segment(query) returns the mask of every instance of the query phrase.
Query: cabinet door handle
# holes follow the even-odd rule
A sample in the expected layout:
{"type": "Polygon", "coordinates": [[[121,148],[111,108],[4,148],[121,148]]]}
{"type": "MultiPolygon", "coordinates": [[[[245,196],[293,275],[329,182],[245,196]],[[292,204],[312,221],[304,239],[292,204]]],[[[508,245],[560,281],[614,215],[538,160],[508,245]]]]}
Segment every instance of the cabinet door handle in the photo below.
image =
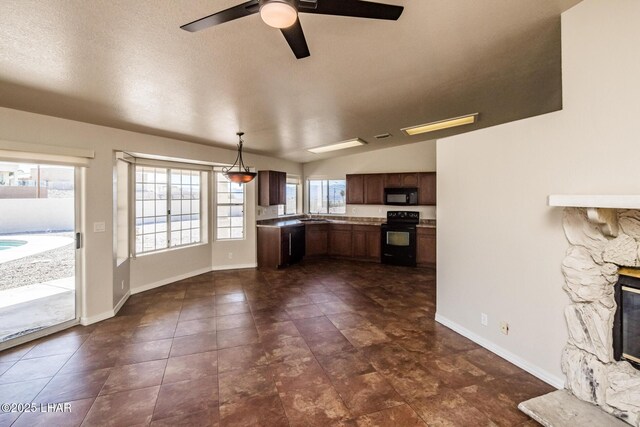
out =
{"type": "Polygon", "coordinates": [[[289,233],[289,254],[291,257],[292,253],[292,247],[291,249],[292,241],[292,235],[293,234],[289,233]]]}

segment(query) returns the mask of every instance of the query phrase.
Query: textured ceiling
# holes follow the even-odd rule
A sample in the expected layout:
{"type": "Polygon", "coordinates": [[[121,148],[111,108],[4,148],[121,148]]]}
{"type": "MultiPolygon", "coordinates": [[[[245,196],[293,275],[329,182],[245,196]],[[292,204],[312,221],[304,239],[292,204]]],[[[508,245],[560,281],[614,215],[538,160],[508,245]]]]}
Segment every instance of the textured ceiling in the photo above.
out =
{"type": "Polygon", "coordinates": [[[0,106],[218,146],[235,147],[237,130],[245,131],[246,150],[302,162],[425,140],[425,136],[404,137],[399,128],[479,111],[480,119],[476,125],[434,133],[428,137],[437,138],[561,109],[560,14],[580,0],[386,0],[406,7],[398,22],[303,14],[300,18],[312,56],[297,61],[279,31],[268,27],[255,15],[192,34],[179,29],[179,25],[238,4],[243,0],[46,0],[3,0],[0,5],[0,106]],[[306,152],[308,148],[359,137],[369,145],[331,154],[317,155],[306,152]],[[387,132],[394,135],[382,142],[372,136],[387,132]]]}

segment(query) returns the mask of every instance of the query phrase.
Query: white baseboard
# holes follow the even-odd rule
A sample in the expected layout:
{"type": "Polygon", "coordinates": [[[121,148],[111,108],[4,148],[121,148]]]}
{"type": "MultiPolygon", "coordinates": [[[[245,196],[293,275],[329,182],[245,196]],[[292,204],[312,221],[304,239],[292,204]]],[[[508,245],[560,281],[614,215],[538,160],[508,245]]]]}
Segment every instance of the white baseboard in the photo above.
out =
{"type": "Polygon", "coordinates": [[[256,263],[249,263],[245,264],[228,265],[216,266],[212,266],[211,271],[235,270],[240,269],[245,269],[254,268],[258,267],[256,263]]]}
{"type": "Polygon", "coordinates": [[[114,316],[115,314],[113,309],[112,309],[93,316],[85,316],[81,317],[80,322],[81,325],[86,326],[105,320],[114,316]]]}
{"type": "Polygon", "coordinates": [[[94,316],[85,316],[80,318],[80,325],[86,326],[114,317],[126,302],[130,296],[130,292],[127,292],[115,306],[112,310],[109,310],[94,316]]]}
{"type": "Polygon", "coordinates": [[[550,385],[558,389],[564,388],[565,380],[542,369],[534,365],[509,351],[482,337],[460,325],[441,315],[436,312],[435,319],[436,321],[480,345],[490,351],[501,357],[550,385]]]}
{"type": "Polygon", "coordinates": [[[178,281],[182,280],[202,274],[210,272],[211,268],[208,267],[196,270],[186,273],[168,278],[148,284],[139,286],[131,289],[130,291],[132,295],[146,291],[156,288],[178,281]]]}
{"type": "Polygon", "coordinates": [[[131,294],[130,291],[127,291],[127,292],[116,305],[113,310],[115,316],[126,302],[131,294]]]}
{"type": "Polygon", "coordinates": [[[200,269],[176,276],[168,278],[152,283],[132,288],[121,299],[112,310],[109,310],[94,316],[85,316],[81,317],[80,322],[82,325],[87,326],[107,319],[115,316],[117,313],[126,302],[129,296],[156,288],[178,281],[213,271],[217,271],[243,269],[254,268],[258,265],[254,263],[245,264],[228,265],[209,267],[200,269]]]}

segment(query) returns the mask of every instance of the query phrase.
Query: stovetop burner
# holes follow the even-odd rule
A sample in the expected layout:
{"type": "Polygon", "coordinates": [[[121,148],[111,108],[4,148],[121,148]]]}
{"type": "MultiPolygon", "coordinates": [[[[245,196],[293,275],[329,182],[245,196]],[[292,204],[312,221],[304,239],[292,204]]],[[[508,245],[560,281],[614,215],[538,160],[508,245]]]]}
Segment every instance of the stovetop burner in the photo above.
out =
{"type": "Polygon", "coordinates": [[[415,225],[419,224],[419,217],[420,213],[415,211],[387,211],[387,224],[396,224],[415,225]]]}

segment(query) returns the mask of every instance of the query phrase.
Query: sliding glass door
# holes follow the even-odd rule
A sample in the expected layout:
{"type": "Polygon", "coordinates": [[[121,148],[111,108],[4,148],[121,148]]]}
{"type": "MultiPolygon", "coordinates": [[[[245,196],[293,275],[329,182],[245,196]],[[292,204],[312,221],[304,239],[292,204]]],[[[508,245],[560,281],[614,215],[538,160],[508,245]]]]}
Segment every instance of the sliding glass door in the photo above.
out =
{"type": "Polygon", "coordinates": [[[77,251],[76,247],[77,215],[77,168],[70,166],[0,162],[0,349],[8,347],[20,341],[24,341],[32,334],[44,334],[51,328],[60,327],[77,321],[77,251]]]}

